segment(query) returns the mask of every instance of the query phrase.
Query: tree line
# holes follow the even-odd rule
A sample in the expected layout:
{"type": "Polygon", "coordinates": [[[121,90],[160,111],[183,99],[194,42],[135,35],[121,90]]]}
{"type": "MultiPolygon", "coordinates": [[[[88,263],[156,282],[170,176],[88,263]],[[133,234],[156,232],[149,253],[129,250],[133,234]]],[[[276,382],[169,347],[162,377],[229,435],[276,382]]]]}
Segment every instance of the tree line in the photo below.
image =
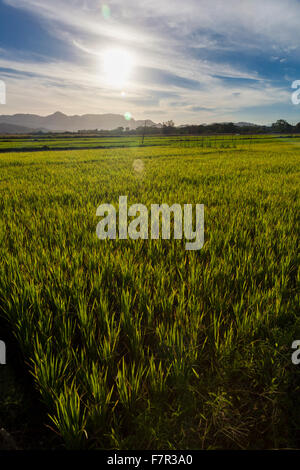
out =
{"type": "Polygon", "coordinates": [[[131,130],[130,127],[119,127],[113,130],[86,130],[78,131],[78,133],[87,134],[87,133],[111,135],[165,135],[197,135],[220,134],[259,134],[280,133],[289,134],[300,133],[300,122],[295,125],[289,123],[283,119],[279,119],[270,126],[250,124],[236,124],[232,122],[224,123],[203,124],[195,125],[186,125],[176,126],[172,120],[165,122],[159,126],[141,126],[131,130]]]}

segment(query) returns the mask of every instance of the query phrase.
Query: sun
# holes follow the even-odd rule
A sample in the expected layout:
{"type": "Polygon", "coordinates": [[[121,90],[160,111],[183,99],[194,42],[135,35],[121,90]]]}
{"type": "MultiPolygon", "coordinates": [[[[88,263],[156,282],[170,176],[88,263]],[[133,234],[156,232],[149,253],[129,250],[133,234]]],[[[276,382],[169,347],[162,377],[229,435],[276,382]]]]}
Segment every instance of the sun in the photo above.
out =
{"type": "Polygon", "coordinates": [[[133,54],[126,50],[120,49],[109,49],[103,52],[102,59],[102,63],[104,75],[104,79],[107,85],[114,88],[122,89],[126,87],[129,83],[134,65],[134,58],[133,54]]]}

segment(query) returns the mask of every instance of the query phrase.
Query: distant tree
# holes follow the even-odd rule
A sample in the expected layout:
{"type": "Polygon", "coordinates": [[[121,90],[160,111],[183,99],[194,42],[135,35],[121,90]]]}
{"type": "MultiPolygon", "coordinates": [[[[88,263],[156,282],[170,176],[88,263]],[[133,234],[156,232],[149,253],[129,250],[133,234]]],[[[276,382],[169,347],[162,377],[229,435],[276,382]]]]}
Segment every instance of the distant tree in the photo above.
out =
{"type": "Polygon", "coordinates": [[[116,135],[122,134],[124,130],[124,127],[120,127],[122,126],[118,127],[110,131],[111,134],[116,135]]]}
{"type": "Polygon", "coordinates": [[[280,119],[275,122],[277,123],[273,123],[271,127],[272,127],[272,130],[276,132],[280,132],[285,133],[290,132],[293,130],[293,126],[289,124],[286,120],[282,119],[280,119]]]}
{"type": "Polygon", "coordinates": [[[175,127],[174,121],[173,120],[169,120],[169,121],[163,123],[163,126],[170,127],[175,127]]]}
{"type": "Polygon", "coordinates": [[[298,122],[294,127],[294,131],[297,133],[300,133],[300,122],[298,122]]]}
{"type": "Polygon", "coordinates": [[[173,119],[163,123],[163,126],[162,130],[163,134],[170,134],[174,132],[175,126],[173,119]]]}

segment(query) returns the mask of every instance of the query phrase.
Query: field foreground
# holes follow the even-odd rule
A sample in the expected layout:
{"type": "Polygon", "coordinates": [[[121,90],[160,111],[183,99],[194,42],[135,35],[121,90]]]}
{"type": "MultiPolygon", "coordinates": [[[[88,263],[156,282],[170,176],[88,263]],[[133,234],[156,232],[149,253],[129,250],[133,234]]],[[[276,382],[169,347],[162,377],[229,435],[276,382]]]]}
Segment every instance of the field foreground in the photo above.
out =
{"type": "MultiPolygon", "coordinates": [[[[162,146],[138,148],[0,154],[0,313],[5,329],[13,337],[8,358],[15,355],[24,375],[31,373],[30,385],[41,404],[38,409],[43,424],[52,427],[44,447],[125,449],[300,448],[299,366],[291,364],[292,342],[300,337],[299,294],[299,147],[287,142],[268,142],[241,148],[185,148],[162,146]],[[129,204],[205,204],[205,244],[201,250],[193,252],[184,250],[185,240],[101,241],[96,237],[96,208],[103,203],[113,203],[117,208],[119,195],[127,195],[129,204]],[[142,160],[143,164],[137,172],[135,160],[142,160]]],[[[0,426],[12,412],[3,387],[0,393],[0,426]]],[[[18,439],[17,424],[9,420],[8,430],[18,439]]],[[[0,385],[7,370],[8,366],[0,366],[0,385]]]]}

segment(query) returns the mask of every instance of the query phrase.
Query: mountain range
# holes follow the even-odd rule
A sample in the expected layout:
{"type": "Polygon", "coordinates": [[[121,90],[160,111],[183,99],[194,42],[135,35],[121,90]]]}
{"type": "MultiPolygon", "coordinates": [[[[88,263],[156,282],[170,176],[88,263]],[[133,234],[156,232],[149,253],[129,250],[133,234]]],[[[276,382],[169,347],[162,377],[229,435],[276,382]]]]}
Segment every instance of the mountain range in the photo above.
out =
{"type": "MultiPolygon", "coordinates": [[[[110,131],[119,127],[128,128],[132,130],[145,125],[145,121],[147,127],[162,127],[162,124],[157,124],[150,120],[136,120],[131,117],[128,121],[123,115],[115,114],[94,114],[74,115],[70,116],[58,111],[47,116],[41,116],[33,114],[0,115],[0,134],[23,134],[37,132],[76,132],[80,130],[84,131],[91,130],[105,130],[110,131]]],[[[238,122],[235,126],[242,127],[256,127],[256,124],[244,122],[238,122]]]]}
{"type": "MultiPolygon", "coordinates": [[[[122,115],[116,114],[90,114],[69,116],[59,111],[47,116],[42,116],[30,114],[0,115],[0,132],[7,133],[20,133],[38,131],[44,131],[63,132],[68,131],[75,132],[79,130],[112,130],[121,127],[132,129],[145,125],[145,120],[136,120],[132,118],[128,120],[122,115]]],[[[146,125],[161,127],[161,124],[156,124],[150,120],[146,120],[146,125]]]]}

